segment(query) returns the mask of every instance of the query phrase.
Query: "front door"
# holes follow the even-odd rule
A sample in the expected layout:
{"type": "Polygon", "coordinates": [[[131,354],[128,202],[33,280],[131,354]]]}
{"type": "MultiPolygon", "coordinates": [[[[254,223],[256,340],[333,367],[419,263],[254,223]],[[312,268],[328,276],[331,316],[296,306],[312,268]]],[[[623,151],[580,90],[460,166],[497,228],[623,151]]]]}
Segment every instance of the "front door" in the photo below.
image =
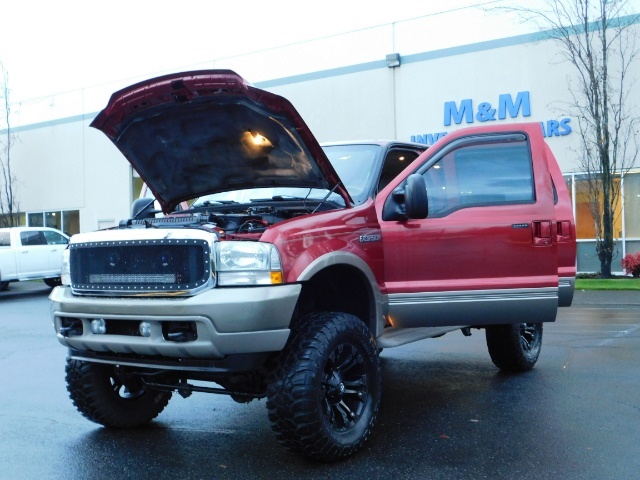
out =
{"type": "MultiPolygon", "coordinates": [[[[477,325],[554,320],[557,303],[557,246],[551,233],[555,222],[552,188],[542,145],[536,141],[541,132],[528,131],[519,132],[509,131],[482,135],[456,136],[435,151],[414,172],[423,175],[427,187],[428,215],[426,219],[401,220],[381,218],[385,263],[386,288],[389,296],[390,320],[394,326],[409,327],[452,325],[477,325]]],[[[392,194],[377,201],[394,202],[392,194]]]]}

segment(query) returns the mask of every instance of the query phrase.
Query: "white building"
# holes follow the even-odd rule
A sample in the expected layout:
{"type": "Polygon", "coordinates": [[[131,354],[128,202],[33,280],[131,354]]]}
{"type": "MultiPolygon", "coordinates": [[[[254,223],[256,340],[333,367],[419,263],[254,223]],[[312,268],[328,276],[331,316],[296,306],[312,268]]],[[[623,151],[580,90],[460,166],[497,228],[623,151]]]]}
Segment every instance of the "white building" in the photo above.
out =
{"type": "MultiPolygon", "coordinates": [[[[231,68],[259,87],[286,97],[295,105],[320,142],[355,139],[394,139],[430,143],[447,132],[470,125],[510,122],[539,121],[573,194],[578,234],[578,271],[599,271],[599,262],[595,254],[594,229],[586,199],[576,188],[580,181],[579,141],[576,120],[566,113],[566,101],[571,95],[572,66],[560,62],[558,45],[542,33],[521,35],[435,49],[418,32],[430,26],[423,21],[388,25],[346,35],[200,65],[196,68],[231,68]],[[274,70],[283,74],[262,81],[261,68],[274,70]],[[358,58],[350,64],[342,50],[352,51],[349,59],[358,58]],[[362,46],[360,55],[352,53],[362,46]]],[[[125,159],[102,133],[89,127],[98,110],[106,104],[110,92],[123,87],[113,85],[65,94],[24,108],[38,111],[48,121],[28,122],[29,114],[22,111],[18,127],[11,129],[16,135],[12,156],[22,222],[26,224],[51,226],[72,234],[112,226],[129,217],[131,202],[140,193],[140,182],[125,159]]],[[[619,259],[626,253],[640,251],[640,167],[639,163],[623,177],[624,194],[615,225],[618,252],[612,268],[620,272],[619,259]]],[[[634,88],[628,101],[640,108],[640,89],[634,88]]],[[[629,77],[640,81],[640,63],[636,63],[629,77]]],[[[640,25],[631,26],[640,32],[640,25]]]]}

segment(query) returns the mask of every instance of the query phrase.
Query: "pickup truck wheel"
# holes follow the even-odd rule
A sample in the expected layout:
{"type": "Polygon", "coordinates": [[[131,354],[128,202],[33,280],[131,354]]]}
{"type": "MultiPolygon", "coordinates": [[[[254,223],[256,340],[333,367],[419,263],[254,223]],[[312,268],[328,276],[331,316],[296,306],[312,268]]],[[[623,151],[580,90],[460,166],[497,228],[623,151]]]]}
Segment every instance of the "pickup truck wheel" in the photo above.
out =
{"type": "Polygon", "coordinates": [[[8,281],[0,281],[0,291],[6,291],[8,289],[9,283],[8,281]]]}
{"type": "Polygon", "coordinates": [[[61,283],[61,278],[59,277],[55,278],[49,278],[43,279],[44,283],[48,286],[52,288],[59,286],[63,283],[61,283]]]}
{"type": "Polygon", "coordinates": [[[540,353],[542,341],[543,323],[522,323],[509,325],[494,325],[486,328],[486,339],[489,353],[494,364],[499,368],[506,371],[519,372],[530,370],[536,363],[540,353]]]}
{"type": "Polygon", "coordinates": [[[171,393],[151,390],[138,381],[124,382],[119,367],[111,365],[94,363],[68,359],[66,367],[66,379],[69,396],[80,413],[88,419],[105,427],[124,428],[136,427],[149,422],[157,416],[166,406],[171,397],[171,393]]]}
{"type": "Polygon", "coordinates": [[[279,442],[287,448],[318,460],[335,461],[350,456],[362,446],[367,439],[377,419],[381,390],[381,370],[375,342],[366,325],[355,316],[343,313],[316,313],[306,317],[292,333],[275,376],[271,380],[267,393],[267,405],[270,422],[279,442]]]}

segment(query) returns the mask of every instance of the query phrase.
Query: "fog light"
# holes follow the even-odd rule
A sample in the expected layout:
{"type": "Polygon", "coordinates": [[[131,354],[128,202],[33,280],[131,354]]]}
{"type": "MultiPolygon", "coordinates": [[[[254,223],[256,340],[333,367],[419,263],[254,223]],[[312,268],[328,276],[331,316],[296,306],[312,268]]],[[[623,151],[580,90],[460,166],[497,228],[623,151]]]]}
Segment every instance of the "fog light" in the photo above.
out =
{"type": "Polygon", "coordinates": [[[93,319],[91,322],[91,330],[93,334],[105,334],[106,332],[106,322],[105,320],[101,318],[96,318],[98,319],[93,319]]]}
{"type": "Polygon", "coordinates": [[[144,321],[140,323],[139,328],[140,335],[144,337],[150,337],[151,335],[151,324],[148,322],[144,321]]]}

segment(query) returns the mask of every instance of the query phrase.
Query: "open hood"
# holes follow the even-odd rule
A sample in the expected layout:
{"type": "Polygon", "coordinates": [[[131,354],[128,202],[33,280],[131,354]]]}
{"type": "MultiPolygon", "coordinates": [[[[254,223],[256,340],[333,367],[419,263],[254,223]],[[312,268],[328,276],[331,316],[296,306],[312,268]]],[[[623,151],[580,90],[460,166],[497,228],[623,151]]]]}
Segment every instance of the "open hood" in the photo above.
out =
{"type": "Polygon", "coordinates": [[[124,155],[152,191],[166,214],[182,201],[208,194],[239,189],[259,187],[306,187],[333,190],[344,198],[347,206],[351,201],[337,174],[315,138],[292,104],[283,97],[255,88],[234,72],[227,70],[207,70],[173,74],[151,79],[128,87],[113,94],[106,108],[100,112],[91,125],[106,134],[124,155]]]}

